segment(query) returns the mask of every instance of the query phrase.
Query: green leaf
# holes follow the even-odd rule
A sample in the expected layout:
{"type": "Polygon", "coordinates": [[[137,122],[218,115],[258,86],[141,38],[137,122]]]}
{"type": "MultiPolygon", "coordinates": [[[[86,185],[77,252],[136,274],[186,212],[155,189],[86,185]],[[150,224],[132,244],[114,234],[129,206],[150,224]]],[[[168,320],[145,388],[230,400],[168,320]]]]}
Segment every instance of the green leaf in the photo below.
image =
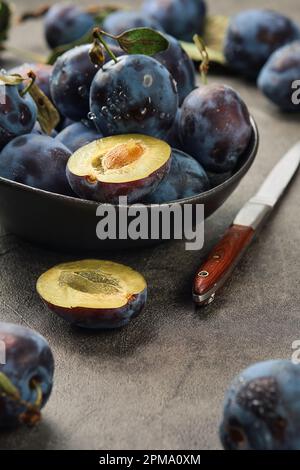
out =
{"type": "Polygon", "coordinates": [[[0,42],[4,42],[7,38],[8,36],[8,32],[10,28],[11,22],[12,12],[10,7],[8,3],[4,1],[0,1],[0,42]]]}
{"type": "Polygon", "coordinates": [[[0,85],[8,85],[15,86],[21,84],[24,80],[21,76],[21,75],[16,74],[8,75],[0,72],[0,85]]]}
{"type": "Polygon", "coordinates": [[[38,112],[37,119],[41,127],[42,131],[49,135],[50,135],[53,129],[59,124],[60,118],[58,111],[52,103],[39,87],[33,82],[28,91],[31,96],[35,102],[37,107],[38,112]]]}
{"type": "MultiPolygon", "coordinates": [[[[229,18],[225,16],[219,15],[213,16],[208,16],[205,26],[203,35],[203,39],[209,56],[210,61],[223,65],[226,65],[226,60],[223,52],[225,35],[229,24],[229,18]]],[[[182,46],[193,61],[201,61],[201,55],[197,48],[195,44],[186,42],[182,42],[182,46]]]]}
{"type": "Polygon", "coordinates": [[[156,31],[149,28],[138,28],[126,31],[120,35],[116,37],[116,39],[121,47],[126,53],[131,54],[142,54],[151,56],[168,48],[169,44],[168,40],[160,33],[156,31]]]}
{"type": "Polygon", "coordinates": [[[93,41],[93,37],[92,30],[91,31],[87,33],[79,39],[68,44],[60,46],[54,49],[48,57],[47,62],[48,64],[53,65],[60,56],[69,50],[74,48],[74,47],[90,43],[93,41]]]}
{"type": "Polygon", "coordinates": [[[12,397],[13,399],[18,400],[22,397],[20,397],[20,393],[19,391],[11,381],[4,373],[0,372],[0,394],[3,393],[8,396],[12,397]]]}

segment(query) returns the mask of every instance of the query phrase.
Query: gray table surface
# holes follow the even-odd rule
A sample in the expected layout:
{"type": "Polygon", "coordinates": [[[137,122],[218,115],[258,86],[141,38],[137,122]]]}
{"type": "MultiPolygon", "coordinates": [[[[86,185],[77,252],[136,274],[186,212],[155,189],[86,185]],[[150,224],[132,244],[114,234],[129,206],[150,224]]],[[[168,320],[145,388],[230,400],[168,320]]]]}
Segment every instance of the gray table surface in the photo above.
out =
{"type": "MultiPolygon", "coordinates": [[[[202,315],[195,312],[190,295],[192,277],[200,262],[218,239],[241,206],[254,192],[283,153],[300,138],[299,117],[282,115],[252,86],[238,79],[217,76],[210,79],[232,85],[241,93],[258,123],[261,139],[259,154],[253,167],[235,193],[221,209],[207,221],[205,228],[205,248],[200,252],[186,252],[182,241],[134,252],[104,253],[105,257],[131,265],[145,275],[150,287],[149,303],[144,313],[125,329],[109,333],[89,334],[72,330],[61,320],[44,309],[35,292],[35,280],[46,268],[72,257],[36,248],[4,233],[0,240],[0,319],[30,326],[45,336],[53,349],[56,361],[55,386],[50,400],[44,412],[43,422],[35,429],[21,429],[14,433],[3,433],[0,438],[0,449],[219,449],[218,429],[224,393],[230,381],[239,371],[253,362],[273,358],[290,358],[292,341],[300,339],[299,175],[258,239],[251,247],[223,292],[202,315]]],[[[11,36],[11,44],[45,53],[41,22],[31,22],[13,29],[11,36]]],[[[243,3],[243,7],[274,7],[300,21],[299,0],[251,0],[243,3]]],[[[241,2],[237,0],[209,1],[211,12],[231,13],[239,10],[241,2]]],[[[18,0],[15,7],[20,11],[41,3],[37,0],[18,0]]],[[[6,67],[18,61],[6,53],[2,65],[6,67]]]]}

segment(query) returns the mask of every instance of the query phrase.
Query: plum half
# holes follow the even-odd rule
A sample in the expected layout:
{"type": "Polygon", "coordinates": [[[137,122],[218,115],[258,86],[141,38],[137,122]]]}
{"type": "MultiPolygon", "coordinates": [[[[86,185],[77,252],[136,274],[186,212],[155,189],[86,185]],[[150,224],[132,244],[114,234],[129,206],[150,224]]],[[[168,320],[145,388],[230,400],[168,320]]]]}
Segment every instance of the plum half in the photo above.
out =
{"type": "Polygon", "coordinates": [[[67,177],[71,187],[78,196],[85,199],[108,203],[117,204],[120,196],[127,196],[129,204],[137,202],[155,190],[159,184],[169,172],[171,160],[171,148],[167,143],[152,137],[135,134],[108,137],[97,140],[81,148],[70,157],[67,166],[67,177]]]}
{"type": "Polygon", "coordinates": [[[122,327],[143,310],[147,299],[147,285],[143,276],[129,267],[114,262],[101,260],[83,260],[58,265],[49,270],[40,277],[37,282],[37,292],[49,308],[71,324],[79,327],[91,329],[109,329],[122,327]]]}

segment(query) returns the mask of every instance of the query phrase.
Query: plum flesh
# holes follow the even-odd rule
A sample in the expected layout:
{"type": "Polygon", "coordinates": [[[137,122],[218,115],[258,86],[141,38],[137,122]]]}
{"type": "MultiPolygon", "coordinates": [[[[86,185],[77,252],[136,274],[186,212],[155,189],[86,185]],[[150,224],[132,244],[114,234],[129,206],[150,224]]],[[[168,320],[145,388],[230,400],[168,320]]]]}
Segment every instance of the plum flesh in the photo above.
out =
{"type": "Polygon", "coordinates": [[[68,162],[67,169],[68,180],[74,192],[83,199],[89,199],[108,203],[117,204],[121,196],[127,197],[129,204],[139,201],[154,190],[168,173],[171,161],[171,147],[164,142],[154,138],[137,134],[130,134],[105,138],[93,142],[74,153],[68,162]]]}
{"type": "Polygon", "coordinates": [[[34,424],[39,418],[39,411],[44,407],[48,400],[51,393],[53,381],[54,365],[53,355],[47,342],[43,337],[34,331],[24,327],[17,325],[5,323],[0,323],[0,337],[1,345],[5,347],[5,364],[0,365],[0,374],[4,374],[11,382],[18,392],[20,399],[13,399],[7,394],[0,394],[0,428],[12,428],[23,422],[27,424],[34,424]],[[24,405],[24,402],[29,405],[33,406],[33,409],[24,405]]]}
{"type": "Polygon", "coordinates": [[[71,324],[79,327],[91,329],[107,329],[118,328],[125,325],[142,311],[147,299],[147,284],[142,275],[128,267],[114,262],[98,260],[85,260],[59,265],[49,270],[40,277],[37,283],[37,290],[40,296],[48,307],[71,324]]]}

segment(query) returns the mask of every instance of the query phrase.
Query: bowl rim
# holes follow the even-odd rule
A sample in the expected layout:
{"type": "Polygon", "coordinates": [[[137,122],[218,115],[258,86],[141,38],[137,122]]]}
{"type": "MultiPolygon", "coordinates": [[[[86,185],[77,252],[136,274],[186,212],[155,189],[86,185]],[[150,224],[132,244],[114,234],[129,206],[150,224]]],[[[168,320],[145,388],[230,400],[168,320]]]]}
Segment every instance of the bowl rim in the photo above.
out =
{"type": "Polygon", "coordinates": [[[78,205],[94,207],[95,209],[101,205],[108,205],[116,208],[121,207],[132,207],[133,205],[138,208],[139,206],[144,207],[168,207],[177,204],[193,204],[199,201],[199,197],[204,201],[209,198],[215,193],[221,192],[244,176],[252,165],[256,157],[259,144],[259,131],[254,117],[250,114],[250,119],[252,130],[251,140],[245,152],[249,152],[249,155],[239,169],[231,176],[226,180],[213,188],[193,196],[159,204],[145,204],[141,202],[129,205],[124,205],[105,203],[78,198],[48,191],[32,187],[22,183],[16,182],[0,176],[0,183],[3,183],[8,186],[14,187],[27,192],[38,194],[42,197],[59,200],[69,203],[75,203],[78,205]]]}

